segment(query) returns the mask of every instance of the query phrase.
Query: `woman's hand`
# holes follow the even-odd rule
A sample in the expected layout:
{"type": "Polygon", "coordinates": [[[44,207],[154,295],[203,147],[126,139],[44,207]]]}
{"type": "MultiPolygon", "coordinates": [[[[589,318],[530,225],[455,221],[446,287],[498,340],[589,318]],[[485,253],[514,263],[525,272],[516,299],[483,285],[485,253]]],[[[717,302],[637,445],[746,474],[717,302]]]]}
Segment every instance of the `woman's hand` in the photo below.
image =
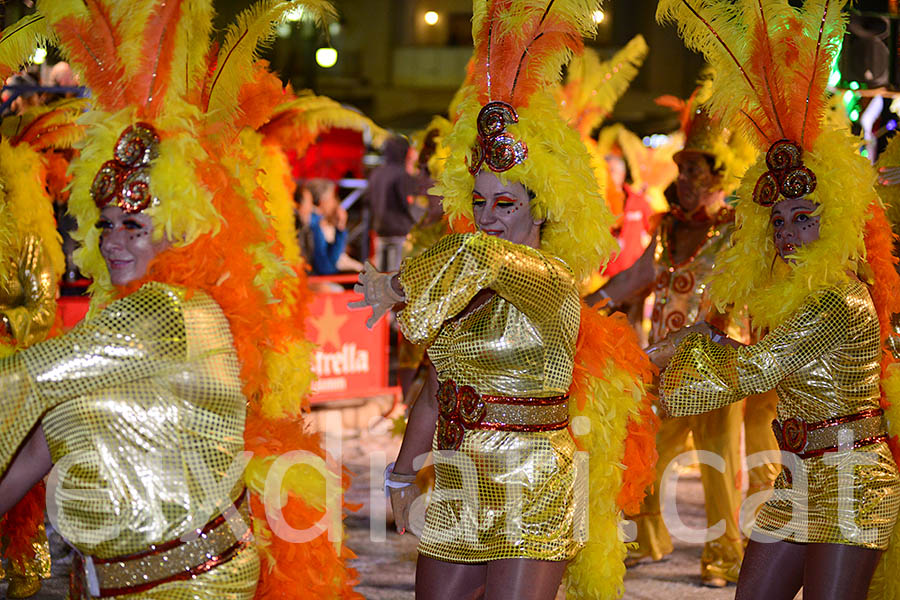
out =
{"type": "Polygon", "coordinates": [[[706,321],[702,321],[695,324],[672,333],[659,342],[647,347],[645,351],[652,362],[660,369],[665,369],[668,364],[674,355],[677,347],[686,336],[692,333],[700,333],[712,339],[715,334],[714,330],[706,321]]]}
{"type": "Polygon", "coordinates": [[[395,526],[398,533],[404,534],[409,527],[409,520],[410,510],[415,501],[422,493],[420,488],[415,482],[416,474],[393,474],[393,462],[385,470],[385,487],[390,497],[395,526]]]}
{"type": "Polygon", "coordinates": [[[878,171],[878,184],[885,186],[900,184],[900,166],[895,167],[881,167],[878,171]]]}
{"type": "Polygon", "coordinates": [[[398,272],[380,272],[368,261],[359,276],[358,283],[354,285],[354,291],[363,295],[363,299],[349,303],[348,308],[361,308],[372,307],[373,311],[371,316],[366,323],[367,327],[371,329],[383,316],[397,304],[404,302],[405,298],[402,293],[397,291],[399,284],[395,284],[393,280],[398,272]]]}

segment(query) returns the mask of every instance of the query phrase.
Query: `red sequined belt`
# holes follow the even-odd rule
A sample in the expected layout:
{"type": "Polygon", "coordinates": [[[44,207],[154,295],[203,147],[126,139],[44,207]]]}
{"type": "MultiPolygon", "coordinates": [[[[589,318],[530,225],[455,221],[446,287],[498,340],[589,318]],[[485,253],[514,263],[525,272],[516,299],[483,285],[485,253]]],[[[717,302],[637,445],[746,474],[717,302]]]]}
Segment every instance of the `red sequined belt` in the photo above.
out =
{"type": "Polygon", "coordinates": [[[797,418],[790,418],[783,421],[773,420],[772,427],[781,450],[788,451],[797,454],[802,460],[842,449],[841,433],[852,438],[849,447],[856,448],[887,440],[882,409],[867,409],[854,414],[832,418],[817,422],[809,423],[797,418]]]}
{"type": "Polygon", "coordinates": [[[439,411],[437,442],[438,450],[459,449],[466,429],[473,429],[524,432],[539,432],[563,429],[568,426],[568,395],[531,398],[483,395],[468,385],[458,386],[449,378],[440,384],[437,395],[439,411]]]}
{"type": "Polygon", "coordinates": [[[233,505],[201,528],[189,532],[180,538],[151,546],[148,550],[131,555],[109,558],[76,555],[83,563],[83,583],[92,598],[105,598],[128,594],[139,594],[166,583],[191,579],[231,560],[252,542],[252,535],[246,493],[242,493],[233,505]]]}

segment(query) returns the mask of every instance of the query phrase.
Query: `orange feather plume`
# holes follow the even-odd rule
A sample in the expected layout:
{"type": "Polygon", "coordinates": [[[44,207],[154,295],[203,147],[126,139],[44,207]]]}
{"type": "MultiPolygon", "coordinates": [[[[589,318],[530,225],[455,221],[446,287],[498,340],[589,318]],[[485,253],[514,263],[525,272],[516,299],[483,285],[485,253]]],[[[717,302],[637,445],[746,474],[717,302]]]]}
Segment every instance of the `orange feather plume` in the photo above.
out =
{"type": "Polygon", "coordinates": [[[124,68],[119,59],[118,48],[121,42],[119,34],[109,14],[107,6],[97,0],[83,0],[89,12],[84,15],[69,15],[58,20],[53,26],[63,48],[72,63],[81,66],[85,85],[91,89],[98,105],[105,110],[114,111],[126,107],[125,86],[121,85],[124,80],[124,68]]]}
{"type": "Polygon", "coordinates": [[[163,103],[172,72],[178,26],[183,16],[183,0],[169,0],[158,5],[151,14],[143,32],[142,54],[146,59],[140,71],[133,76],[127,88],[130,103],[142,106],[144,117],[151,118],[157,116],[163,108],[163,103]]]}
{"type": "Polygon", "coordinates": [[[479,83],[479,102],[504,101],[516,107],[526,106],[530,96],[536,91],[556,84],[562,67],[573,53],[582,51],[584,35],[592,33],[594,26],[591,20],[591,5],[600,3],[574,0],[547,0],[543,2],[519,2],[512,0],[495,0],[489,4],[486,15],[476,15],[474,32],[475,48],[469,80],[479,83]]]}
{"type": "MultiPolygon", "coordinates": [[[[582,305],[581,320],[576,350],[571,396],[583,404],[586,394],[581,392],[589,387],[588,378],[593,377],[605,380],[607,365],[611,362],[620,369],[632,375],[635,380],[649,385],[658,371],[641,348],[635,333],[625,316],[621,313],[605,316],[595,309],[582,305]]],[[[626,467],[623,473],[621,487],[617,497],[617,505],[628,513],[636,513],[649,485],[654,482],[657,457],[656,434],[660,425],[659,419],[652,410],[653,396],[646,392],[642,397],[637,415],[629,418],[621,463],[626,467]]]]}

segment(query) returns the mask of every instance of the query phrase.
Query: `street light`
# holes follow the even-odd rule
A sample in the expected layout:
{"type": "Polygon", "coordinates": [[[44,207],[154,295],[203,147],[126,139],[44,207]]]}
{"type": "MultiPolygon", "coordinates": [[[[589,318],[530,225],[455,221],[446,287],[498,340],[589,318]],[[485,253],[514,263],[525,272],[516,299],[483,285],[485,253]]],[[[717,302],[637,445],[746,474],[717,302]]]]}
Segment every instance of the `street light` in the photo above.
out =
{"type": "Polygon", "coordinates": [[[432,26],[436,25],[439,20],[439,14],[434,11],[428,11],[424,14],[424,18],[426,25],[432,26]]]}
{"type": "Polygon", "coordinates": [[[338,53],[336,49],[328,47],[323,47],[316,50],[315,56],[316,62],[321,68],[331,68],[337,63],[338,53]]]}
{"type": "Polygon", "coordinates": [[[605,13],[601,10],[597,10],[592,13],[592,18],[595,24],[599,24],[603,22],[605,18],[605,13]]]}

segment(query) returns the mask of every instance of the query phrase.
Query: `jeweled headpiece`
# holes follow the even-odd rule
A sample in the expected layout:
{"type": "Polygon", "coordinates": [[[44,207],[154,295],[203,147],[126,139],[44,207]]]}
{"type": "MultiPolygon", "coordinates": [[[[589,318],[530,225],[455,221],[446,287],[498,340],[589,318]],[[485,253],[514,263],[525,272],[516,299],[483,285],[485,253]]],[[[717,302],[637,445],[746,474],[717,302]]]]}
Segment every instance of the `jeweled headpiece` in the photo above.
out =
{"type": "Polygon", "coordinates": [[[847,0],[807,0],[801,3],[785,0],[765,0],[737,4],[729,0],[660,0],[657,20],[675,22],[687,46],[702,53],[715,72],[710,99],[703,105],[729,127],[742,129],[762,154],[745,175],[738,193],[734,242],[716,262],[721,265],[709,280],[709,296],[720,308],[730,304],[746,305],[756,327],[776,328],[812,290],[844,281],[866,257],[865,230],[871,207],[877,200],[871,185],[875,175],[847,129],[836,125],[825,117],[829,106],[828,82],[832,64],[843,40],[847,0]],[[789,264],[776,258],[770,208],[783,199],[799,198],[813,193],[819,219],[819,238],[799,248],[789,264]]]}
{"type": "Polygon", "coordinates": [[[128,127],[120,136],[115,145],[113,159],[105,162],[95,176],[90,189],[91,196],[98,208],[102,209],[111,204],[130,214],[141,212],[155,200],[150,191],[150,162],[159,156],[159,136],[151,125],[142,122],[128,127]]]}
{"type": "Polygon", "coordinates": [[[791,199],[798,198],[812,193],[816,187],[816,178],[814,173],[802,164],[802,150],[799,145],[785,138],[774,143],[766,153],[766,165],[769,169],[758,178],[753,193],[753,201],[768,208],[777,202],[780,196],[791,199]]]}
{"type": "Polygon", "coordinates": [[[579,278],[600,267],[618,247],[609,230],[615,219],[606,206],[581,136],[561,117],[557,95],[562,67],[576,54],[583,52],[583,37],[594,33],[593,12],[600,9],[600,0],[549,0],[523,2],[519,0],[477,0],[473,6],[473,29],[474,53],[452,117],[456,117],[452,131],[441,140],[449,152],[438,186],[445,211],[451,218],[461,217],[471,223],[474,176],[481,170],[499,175],[505,181],[522,183],[533,195],[530,207],[535,218],[545,219],[541,235],[541,249],[567,262],[579,278]]]}
{"type": "Polygon", "coordinates": [[[514,166],[523,162],[527,158],[528,150],[526,143],[517,140],[507,132],[507,125],[518,122],[518,116],[514,108],[506,102],[494,101],[484,106],[479,113],[477,120],[478,135],[475,144],[472,149],[472,159],[469,168],[469,172],[474,175],[486,164],[493,172],[505,172],[514,166]]]}

